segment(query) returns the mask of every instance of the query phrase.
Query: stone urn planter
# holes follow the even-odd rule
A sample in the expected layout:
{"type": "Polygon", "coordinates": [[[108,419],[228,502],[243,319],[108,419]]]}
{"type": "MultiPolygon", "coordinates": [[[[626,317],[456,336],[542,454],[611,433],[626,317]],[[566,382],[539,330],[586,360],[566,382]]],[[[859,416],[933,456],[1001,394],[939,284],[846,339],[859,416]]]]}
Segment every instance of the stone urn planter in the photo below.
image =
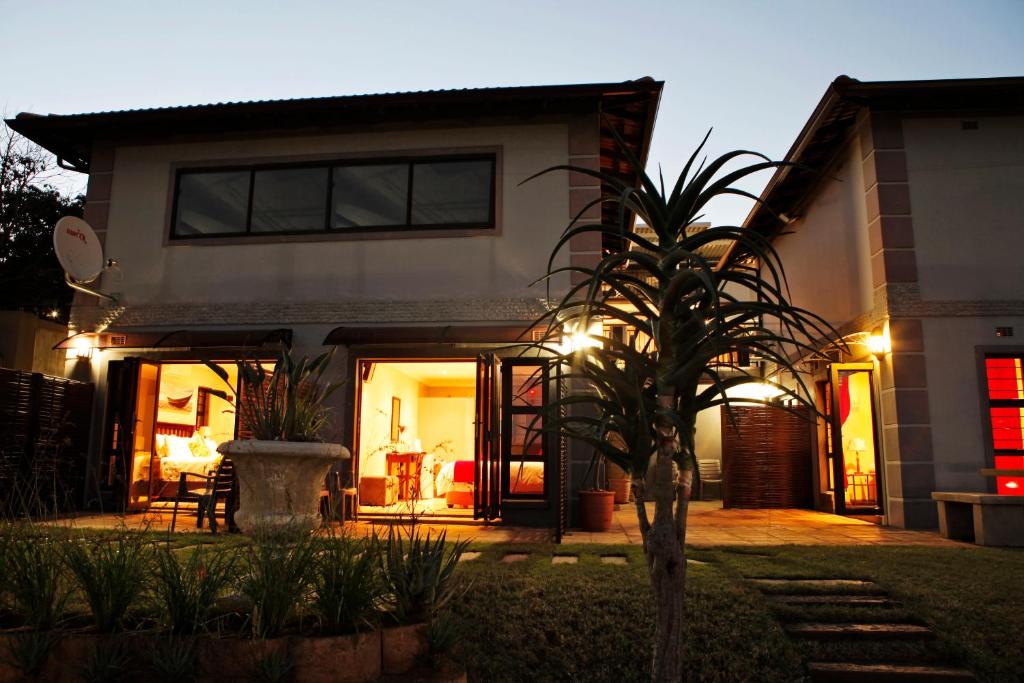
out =
{"type": "Polygon", "coordinates": [[[250,533],[258,529],[272,530],[290,526],[312,529],[319,524],[319,501],[325,477],[332,465],[351,456],[347,448],[337,444],[305,442],[249,440],[233,440],[219,445],[217,450],[234,463],[240,491],[239,509],[235,514],[235,522],[242,531],[250,533]]]}

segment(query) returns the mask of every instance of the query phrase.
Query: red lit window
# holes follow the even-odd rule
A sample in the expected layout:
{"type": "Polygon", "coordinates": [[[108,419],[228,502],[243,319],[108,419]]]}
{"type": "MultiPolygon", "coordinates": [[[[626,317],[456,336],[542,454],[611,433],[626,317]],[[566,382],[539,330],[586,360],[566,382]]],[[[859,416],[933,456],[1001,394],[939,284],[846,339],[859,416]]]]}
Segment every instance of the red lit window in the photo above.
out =
{"type": "MultiPolygon", "coordinates": [[[[989,402],[989,418],[991,427],[995,469],[1024,469],[1024,359],[1020,356],[1001,356],[985,358],[986,377],[989,402]]],[[[997,493],[1024,496],[1024,477],[997,477],[997,493]]]]}

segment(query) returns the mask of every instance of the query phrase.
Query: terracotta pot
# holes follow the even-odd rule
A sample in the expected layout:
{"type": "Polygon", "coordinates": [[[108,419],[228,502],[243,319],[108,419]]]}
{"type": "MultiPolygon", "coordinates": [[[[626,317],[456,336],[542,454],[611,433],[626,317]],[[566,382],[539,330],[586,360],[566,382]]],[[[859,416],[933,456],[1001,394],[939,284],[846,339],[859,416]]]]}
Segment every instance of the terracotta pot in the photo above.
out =
{"type": "Polygon", "coordinates": [[[292,526],[315,528],[320,522],[319,508],[320,496],[326,474],[333,464],[350,457],[349,449],[336,444],[249,440],[233,440],[219,445],[217,450],[232,460],[238,477],[240,500],[234,520],[243,532],[292,526]]]}
{"type": "Polygon", "coordinates": [[[612,491],[614,495],[614,502],[617,504],[624,504],[629,502],[630,496],[631,481],[626,478],[609,478],[609,487],[612,491]]]}
{"type": "Polygon", "coordinates": [[[611,527],[612,517],[614,509],[614,495],[613,491],[597,490],[579,491],[581,527],[586,531],[606,531],[611,527]]]}

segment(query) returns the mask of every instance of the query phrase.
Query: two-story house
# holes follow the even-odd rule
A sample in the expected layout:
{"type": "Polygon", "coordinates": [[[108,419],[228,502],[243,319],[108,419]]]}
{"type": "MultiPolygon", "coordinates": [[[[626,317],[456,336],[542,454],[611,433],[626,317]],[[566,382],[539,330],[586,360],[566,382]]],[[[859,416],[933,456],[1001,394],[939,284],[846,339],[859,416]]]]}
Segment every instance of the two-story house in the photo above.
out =
{"type": "Polygon", "coordinates": [[[1024,328],[1024,78],[883,82],[862,82],[843,76],[832,82],[785,158],[796,164],[777,171],[744,226],[771,236],[786,268],[793,301],[824,316],[838,328],[849,348],[823,348],[811,374],[820,410],[829,417],[819,425],[814,469],[817,506],[841,513],[883,514],[889,525],[929,529],[938,523],[932,491],[987,491],[1024,495],[1024,478],[983,476],[981,469],[1024,469],[1024,349],[1019,338],[1024,328]]]}
{"type": "MultiPolygon", "coordinates": [[[[585,175],[554,172],[523,184],[528,177],[556,164],[572,164],[611,172],[635,182],[607,128],[614,126],[642,159],[647,152],[663,83],[647,78],[619,83],[436,91],[206,105],[72,115],[18,115],[9,125],[55,154],[63,165],[89,175],[85,216],[118,266],[106,271],[97,288],[117,295],[115,304],[77,292],[68,343],[69,375],[96,383],[90,499],[112,509],[144,510],[170,499],[180,472],[208,470],[216,443],[237,435],[236,406],[210,391],[224,387],[202,360],[221,362],[234,379],[233,361],[245,353],[272,357],[276,342],[288,338],[300,352],[311,354],[336,346],[333,374],[348,381],[335,406],[335,433],[352,451],[351,473],[363,515],[419,513],[497,519],[508,523],[561,526],[591,455],[553,439],[527,440],[526,430],[557,383],[544,358],[507,349],[546,307],[546,288],[532,283],[545,274],[550,251],[569,220],[600,195],[601,188],[585,175]],[[539,371],[549,380],[535,385],[527,379],[539,371]]],[[[599,240],[577,239],[556,265],[595,263],[605,246],[599,240]]],[[[553,295],[566,291],[568,277],[551,282],[553,295]]]]}

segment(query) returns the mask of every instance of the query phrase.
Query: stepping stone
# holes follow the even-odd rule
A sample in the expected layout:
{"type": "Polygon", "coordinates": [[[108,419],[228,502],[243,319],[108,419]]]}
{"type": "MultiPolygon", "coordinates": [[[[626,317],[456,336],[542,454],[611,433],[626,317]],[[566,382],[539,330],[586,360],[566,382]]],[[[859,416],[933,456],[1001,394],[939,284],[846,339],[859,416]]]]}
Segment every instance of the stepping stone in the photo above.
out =
{"type": "Polygon", "coordinates": [[[552,565],[565,564],[577,564],[578,560],[578,556],[572,555],[556,555],[552,557],[551,563],[552,565]]]}
{"type": "Polygon", "coordinates": [[[936,683],[971,683],[977,680],[972,673],[964,669],[943,667],[895,664],[867,664],[826,662],[828,663],[811,663],[807,665],[812,683],[888,683],[909,682],[936,683]]]}
{"type": "Polygon", "coordinates": [[[514,563],[524,561],[530,556],[525,553],[510,553],[505,555],[504,555],[501,561],[504,563],[514,563]]]}
{"type": "Polygon", "coordinates": [[[481,555],[482,552],[474,551],[463,552],[459,559],[460,562],[471,561],[478,559],[481,555]]]}
{"type": "Polygon", "coordinates": [[[861,580],[845,579],[772,579],[762,578],[760,579],[749,579],[750,583],[763,588],[790,588],[796,590],[803,589],[807,590],[836,589],[850,588],[871,590],[881,593],[881,589],[874,582],[861,580]]]}
{"type": "Polygon", "coordinates": [[[891,607],[898,605],[898,603],[884,596],[872,595],[838,594],[806,594],[802,595],[784,594],[771,594],[766,597],[772,602],[794,605],[818,606],[822,605],[891,607]]]}
{"type": "Polygon", "coordinates": [[[783,626],[792,635],[813,640],[833,641],[842,640],[881,640],[886,641],[931,639],[935,637],[931,630],[923,626],[908,624],[889,624],[829,623],[794,623],[783,626]]]}
{"type": "Polygon", "coordinates": [[[602,555],[601,558],[601,562],[605,564],[618,565],[626,565],[627,563],[626,557],[619,555],[602,555]]]}

